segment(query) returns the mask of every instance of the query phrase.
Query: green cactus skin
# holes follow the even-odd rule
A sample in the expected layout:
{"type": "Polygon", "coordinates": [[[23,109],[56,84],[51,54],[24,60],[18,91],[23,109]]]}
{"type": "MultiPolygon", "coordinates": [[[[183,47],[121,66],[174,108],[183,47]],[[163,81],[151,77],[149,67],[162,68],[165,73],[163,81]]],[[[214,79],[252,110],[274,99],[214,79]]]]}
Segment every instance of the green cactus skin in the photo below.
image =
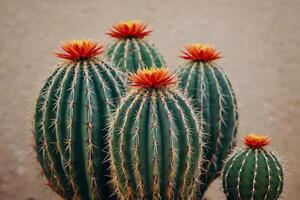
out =
{"type": "Polygon", "coordinates": [[[228,79],[222,69],[211,62],[191,61],[184,66],[177,72],[180,80],[179,87],[183,93],[193,100],[194,106],[200,113],[200,118],[203,127],[205,148],[203,149],[204,153],[204,161],[202,165],[202,169],[200,181],[201,182],[200,189],[200,197],[202,198],[208,186],[219,174],[222,169],[223,161],[235,145],[235,141],[238,125],[238,115],[235,95],[228,79]]]}
{"type": "Polygon", "coordinates": [[[165,61],[161,55],[154,46],[149,44],[148,42],[143,39],[132,37],[131,38],[117,39],[112,42],[106,49],[105,56],[110,59],[113,65],[119,67],[122,71],[127,72],[136,72],[140,68],[142,68],[154,66],[158,67],[165,66],[165,61]]]}
{"type": "Polygon", "coordinates": [[[223,185],[224,191],[228,200],[274,200],[278,199],[282,191],[283,187],[283,171],[281,165],[276,157],[270,152],[262,148],[252,149],[254,148],[247,148],[235,154],[231,157],[227,161],[224,166],[223,177],[223,185]]]}
{"type": "Polygon", "coordinates": [[[97,59],[91,60],[68,62],[59,65],[53,74],[47,80],[37,100],[33,124],[36,147],[37,158],[48,181],[51,188],[59,194],[65,199],[110,199],[111,193],[107,185],[108,179],[108,164],[102,164],[107,155],[103,150],[105,147],[105,138],[108,132],[108,116],[116,105],[124,89],[124,84],[120,73],[115,69],[104,62],[97,59]]]}
{"type": "Polygon", "coordinates": [[[122,102],[116,111],[110,127],[110,132],[108,140],[110,153],[110,158],[112,174],[112,183],[121,200],[140,199],[194,199],[200,175],[201,159],[202,137],[200,127],[195,114],[189,102],[178,91],[166,88],[162,89],[149,89],[134,90],[130,91],[121,101],[122,102]]]}

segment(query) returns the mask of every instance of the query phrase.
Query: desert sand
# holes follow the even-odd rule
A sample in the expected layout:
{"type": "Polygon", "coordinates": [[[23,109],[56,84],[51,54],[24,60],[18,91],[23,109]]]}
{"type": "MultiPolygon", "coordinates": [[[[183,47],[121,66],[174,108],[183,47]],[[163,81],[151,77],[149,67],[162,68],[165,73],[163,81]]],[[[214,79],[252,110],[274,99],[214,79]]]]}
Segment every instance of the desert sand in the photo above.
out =
{"type": "MultiPolygon", "coordinates": [[[[39,177],[40,171],[32,149],[33,139],[30,129],[33,105],[38,92],[44,81],[59,60],[53,56],[52,51],[57,49],[61,41],[79,38],[92,38],[106,43],[111,40],[104,34],[111,25],[121,20],[138,19],[148,23],[155,32],[147,39],[156,45],[168,62],[168,66],[174,69],[184,62],[178,58],[179,51],[186,44],[190,42],[201,42],[213,44],[218,50],[222,51],[223,58],[218,61],[230,78],[238,99],[240,118],[238,141],[248,132],[256,132],[269,134],[272,138],[272,144],[270,148],[275,150],[281,157],[285,165],[285,184],[283,199],[292,200],[299,200],[300,190],[300,162],[299,158],[300,142],[300,65],[300,11],[300,1],[296,0],[281,1],[273,0],[232,0],[220,1],[214,0],[206,1],[194,0],[188,1],[172,0],[160,1],[156,0],[148,1],[137,0],[133,1],[99,0],[82,1],[68,0],[61,1],[55,0],[48,1],[28,0],[1,0],[0,13],[0,126],[0,200],[56,200],[61,199],[45,185],[45,180],[39,177]]],[[[212,184],[207,194],[207,198],[211,200],[219,200],[224,199],[219,179],[212,184]]],[[[244,147],[240,141],[237,147],[244,147]]]]}

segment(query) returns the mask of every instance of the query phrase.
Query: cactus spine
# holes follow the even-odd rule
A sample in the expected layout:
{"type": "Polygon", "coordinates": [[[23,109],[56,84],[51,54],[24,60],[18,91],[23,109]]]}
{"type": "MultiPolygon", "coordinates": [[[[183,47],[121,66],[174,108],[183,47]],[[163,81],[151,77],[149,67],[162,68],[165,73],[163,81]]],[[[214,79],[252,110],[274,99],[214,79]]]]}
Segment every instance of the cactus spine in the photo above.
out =
{"type": "Polygon", "coordinates": [[[153,31],[146,30],[147,26],[138,21],[129,21],[127,22],[121,22],[115,25],[111,31],[107,33],[107,34],[116,39],[108,46],[106,51],[106,55],[111,61],[115,66],[119,67],[122,71],[129,72],[134,72],[140,68],[144,68],[148,66],[153,66],[160,67],[166,64],[161,55],[154,46],[149,43],[143,38],[148,35],[153,31]]]}
{"type": "Polygon", "coordinates": [[[230,152],[235,144],[235,139],[238,123],[238,117],[236,99],[233,90],[229,81],[222,69],[218,67],[211,61],[220,58],[219,54],[209,45],[193,44],[186,47],[186,49],[181,57],[189,61],[178,72],[180,80],[179,87],[183,93],[192,99],[196,109],[200,112],[200,117],[205,135],[204,140],[207,147],[203,149],[204,153],[204,161],[202,167],[200,193],[202,198],[208,186],[218,175],[221,170],[223,165],[223,161],[230,152]]]}
{"type": "Polygon", "coordinates": [[[246,148],[231,156],[225,164],[223,174],[223,185],[224,191],[228,200],[275,200],[279,198],[283,188],[283,171],[280,163],[274,154],[264,148],[264,147],[270,143],[268,138],[264,136],[251,134],[247,136],[245,139],[246,148]]]}
{"type": "Polygon", "coordinates": [[[34,119],[33,125],[37,157],[39,162],[51,188],[59,194],[65,199],[110,199],[111,193],[107,185],[108,179],[108,164],[102,164],[107,155],[103,150],[107,133],[108,116],[117,102],[122,93],[124,86],[120,73],[118,71],[95,56],[103,52],[103,46],[89,40],[79,40],[77,41],[68,42],[63,45],[64,53],[57,53],[57,56],[69,60],[59,65],[54,73],[49,77],[41,91],[36,103],[34,119]]]}
{"type": "Polygon", "coordinates": [[[125,200],[134,199],[191,199],[195,196],[195,191],[199,177],[201,163],[201,134],[196,116],[189,102],[178,92],[174,89],[171,85],[176,83],[175,77],[169,74],[165,68],[149,68],[151,69],[138,70],[137,74],[132,74],[129,78],[132,82],[132,87],[128,94],[122,99],[120,104],[116,111],[110,126],[110,132],[108,140],[109,146],[113,185],[120,198],[125,200]]]}

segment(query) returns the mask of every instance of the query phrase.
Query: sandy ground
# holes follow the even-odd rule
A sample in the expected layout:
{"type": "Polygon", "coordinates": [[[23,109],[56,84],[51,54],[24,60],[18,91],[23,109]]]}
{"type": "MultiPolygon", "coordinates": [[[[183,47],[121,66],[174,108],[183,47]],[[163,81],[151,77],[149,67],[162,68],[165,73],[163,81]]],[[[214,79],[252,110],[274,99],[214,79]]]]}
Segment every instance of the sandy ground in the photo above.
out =
{"type": "MultiPolygon", "coordinates": [[[[59,61],[51,55],[51,51],[57,49],[59,42],[64,40],[87,37],[107,42],[110,40],[104,34],[110,25],[120,20],[133,19],[140,19],[150,24],[155,31],[149,39],[154,42],[168,61],[168,65],[173,67],[178,66],[181,62],[177,56],[179,51],[186,43],[199,41],[212,43],[223,52],[224,58],[219,62],[223,67],[231,79],[236,92],[240,109],[240,120],[239,139],[247,132],[262,132],[272,135],[273,147],[282,157],[286,163],[286,178],[285,189],[283,197],[288,200],[299,200],[300,188],[299,154],[300,146],[300,107],[300,69],[299,65],[300,61],[300,1],[296,0],[281,1],[273,0],[239,0],[181,1],[177,0],[161,1],[154,0],[150,1],[76,1],[66,0],[62,1],[54,0],[49,1],[19,0],[1,0],[0,13],[0,125],[0,200],[7,200],[60,199],[47,188],[43,179],[38,178],[39,171],[31,147],[33,141],[30,131],[30,120],[32,113],[32,105],[43,80],[49,75],[50,66],[54,66],[59,61]]],[[[207,193],[207,197],[211,200],[224,199],[220,186],[220,182],[216,181],[207,193]]]]}

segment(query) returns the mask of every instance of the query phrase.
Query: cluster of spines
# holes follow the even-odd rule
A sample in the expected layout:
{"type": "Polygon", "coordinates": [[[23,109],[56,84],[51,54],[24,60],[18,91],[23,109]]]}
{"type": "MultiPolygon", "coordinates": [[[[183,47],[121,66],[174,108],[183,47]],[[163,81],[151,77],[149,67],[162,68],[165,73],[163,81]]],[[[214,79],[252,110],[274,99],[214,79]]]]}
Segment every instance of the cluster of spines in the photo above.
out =
{"type": "MultiPolygon", "coordinates": [[[[274,154],[263,148],[265,146],[269,144],[269,141],[265,145],[261,146],[250,146],[238,152],[226,161],[223,173],[223,186],[227,199],[232,200],[238,199],[245,200],[253,200],[257,199],[268,200],[274,200],[278,199],[282,191],[283,187],[283,172],[282,167],[280,163],[274,154]]],[[[249,135],[246,137],[257,137],[254,135],[249,135]]]]}
{"type": "MultiPolygon", "coordinates": [[[[34,128],[35,130],[33,131],[36,142],[36,146],[34,148],[38,154],[37,158],[43,170],[43,174],[47,177],[48,181],[48,185],[56,192],[62,196],[66,195],[65,194],[63,184],[60,177],[57,172],[55,165],[50,156],[49,150],[48,143],[46,140],[45,134],[46,128],[44,124],[44,118],[39,122],[34,121],[34,128]],[[40,153],[43,156],[39,156],[40,153]],[[40,132],[40,134],[36,133],[40,132]]],[[[53,84],[55,75],[60,71],[56,69],[53,74],[49,77],[46,83],[42,89],[36,105],[36,107],[35,118],[39,116],[44,116],[46,111],[48,100],[49,93],[48,88],[53,84]]]]}
{"type": "MultiPolygon", "coordinates": [[[[102,154],[99,144],[95,144],[93,138],[104,130],[95,130],[106,126],[103,124],[95,124],[95,118],[99,109],[100,103],[95,103],[95,87],[103,87],[101,95],[111,94],[110,96],[104,97],[103,106],[106,113],[101,113],[107,116],[115,103],[117,96],[121,96],[121,89],[118,87],[122,81],[120,76],[113,78],[108,65],[100,61],[82,61],[74,63],[66,63],[58,68],[48,80],[38,100],[35,117],[35,130],[38,158],[45,173],[52,187],[57,192],[64,197],[69,199],[71,194],[73,199],[80,199],[82,195],[86,195],[94,199],[100,199],[99,182],[99,165],[102,164],[98,154],[102,154]],[[79,188],[83,185],[78,183],[78,169],[79,163],[81,166],[79,171],[85,171],[88,180],[83,180],[89,189],[89,194],[82,194],[79,188]],[[77,149],[80,142],[83,147],[81,151],[77,150],[77,153],[81,153],[83,158],[75,161],[74,155],[75,149],[74,145],[77,149]],[[99,70],[106,70],[107,77],[103,78],[99,70]],[[106,84],[107,79],[114,82],[112,87],[106,84]],[[63,131],[67,134],[65,136],[61,135],[63,131]],[[98,169],[94,168],[97,164],[98,169]],[[74,135],[77,130],[78,134],[74,135]],[[82,90],[82,94],[78,93],[82,90]],[[77,169],[74,169],[75,164],[77,169]],[[91,82],[97,82],[96,84],[91,82]]],[[[103,119],[103,123],[108,123],[103,119]]]]}

